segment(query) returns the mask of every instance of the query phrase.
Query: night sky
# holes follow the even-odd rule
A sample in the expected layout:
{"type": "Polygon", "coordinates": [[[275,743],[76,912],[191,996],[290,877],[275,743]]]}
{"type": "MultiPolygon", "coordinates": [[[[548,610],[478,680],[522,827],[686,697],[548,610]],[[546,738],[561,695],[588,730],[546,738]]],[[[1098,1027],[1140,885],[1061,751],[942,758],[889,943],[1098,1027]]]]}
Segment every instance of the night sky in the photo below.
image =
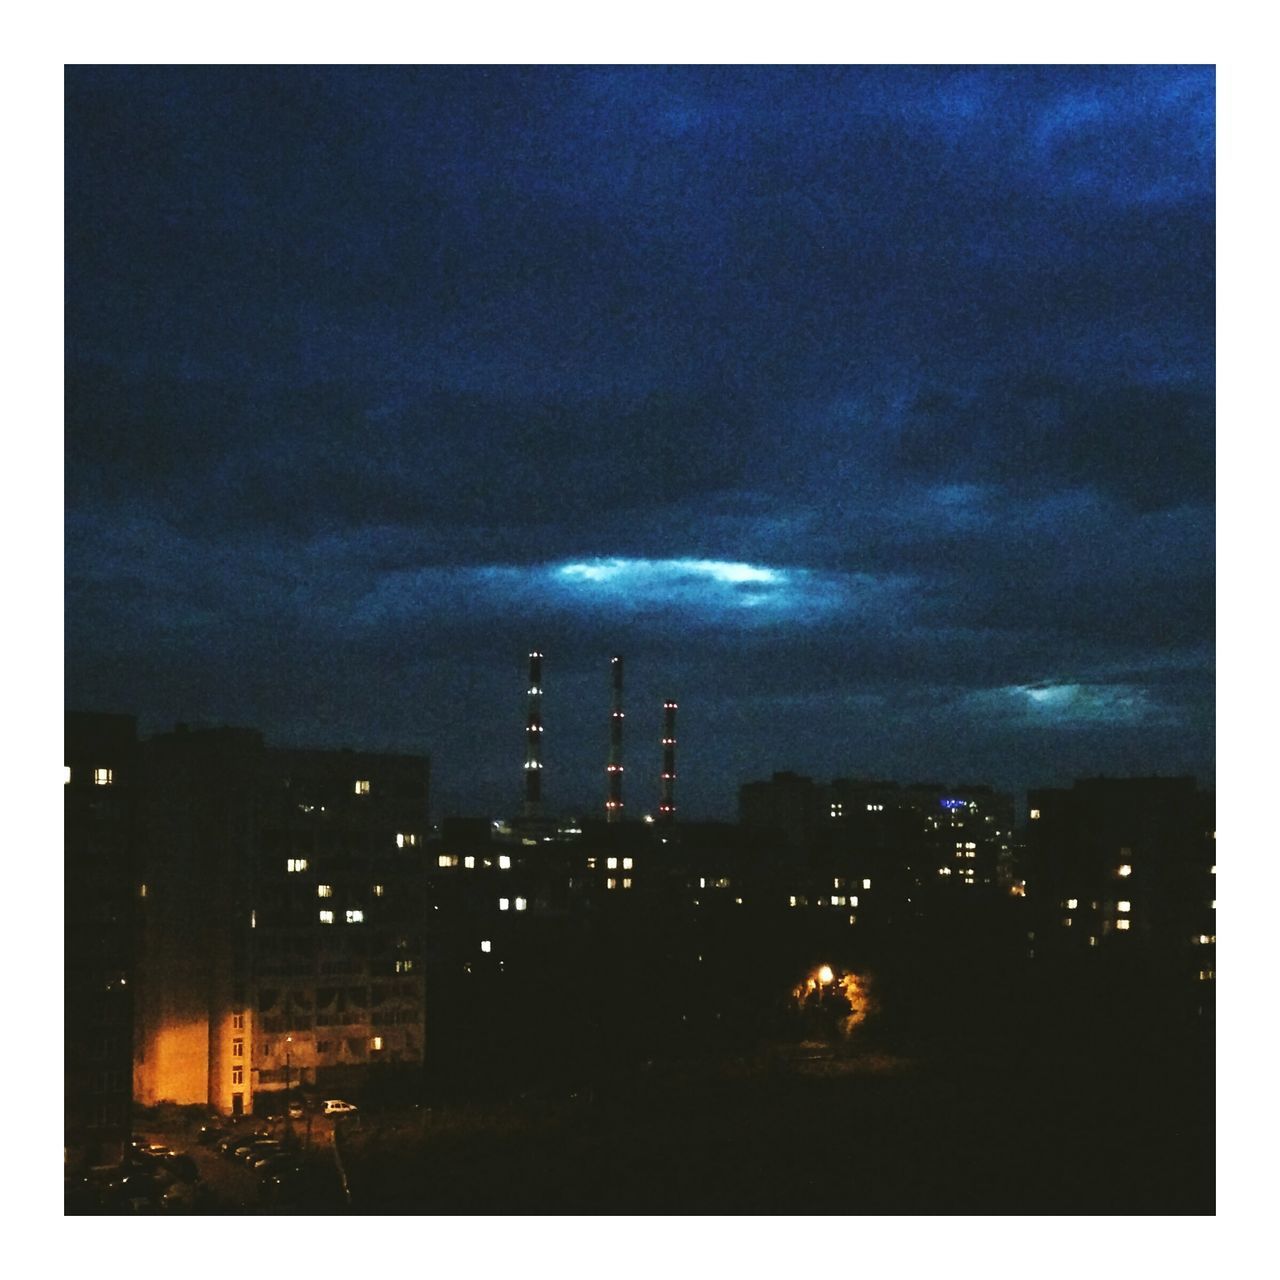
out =
{"type": "Polygon", "coordinates": [[[525,653],[544,651],[544,792],[550,810],[603,813],[611,653],[627,656],[627,811],[656,809],[662,698],[680,701],[678,801],[685,816],[733,816],[739,783],[786,767],[815,775],[988,782],[1015,790],[1095,773],[1187,772],[1214,781],[1214,73],[1208,68],[69,69],[66,79],[66,705],[137,713],[143,733],[185,722],[260,727],[270,743],[431,752],[437,813],[514,814],[523,785],[525,653]]]}

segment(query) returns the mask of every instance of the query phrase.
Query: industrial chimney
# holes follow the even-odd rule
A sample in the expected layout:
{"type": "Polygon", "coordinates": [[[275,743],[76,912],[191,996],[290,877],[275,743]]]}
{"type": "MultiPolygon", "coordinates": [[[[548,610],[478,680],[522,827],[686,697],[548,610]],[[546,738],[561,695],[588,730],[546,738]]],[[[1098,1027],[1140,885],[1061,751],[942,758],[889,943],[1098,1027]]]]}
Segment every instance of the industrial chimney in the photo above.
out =
{"type": "Polygon", "coordinates": [[[542,654],[538,650],[529,653],[528,700],[526,742],[524,817],[535,818],[541,816],[541,745],[542,725],[541,706],[542,654]]]}
{"type": "Polygon", "coordinates": [[[663,703],[664,709],[662,748],[662,767],[659,812],[659,822],[673,822],[675,815],[674,788],[675,784],[676,716],[678,705],[675,701],[668,700],[663,703]]]}
{"type": "Polygon", "coordinates": [[[612,688],[612,708],[610,726],[610,754],[607,768],[608,788],[606,804],[606,820],[611,823],[620,821],[623,814],[622,783],[623,768],[622,761],[622,723],[624,714],[622,708],[623,674],[623,657],[615,654],[611,660],[612,688]]]}

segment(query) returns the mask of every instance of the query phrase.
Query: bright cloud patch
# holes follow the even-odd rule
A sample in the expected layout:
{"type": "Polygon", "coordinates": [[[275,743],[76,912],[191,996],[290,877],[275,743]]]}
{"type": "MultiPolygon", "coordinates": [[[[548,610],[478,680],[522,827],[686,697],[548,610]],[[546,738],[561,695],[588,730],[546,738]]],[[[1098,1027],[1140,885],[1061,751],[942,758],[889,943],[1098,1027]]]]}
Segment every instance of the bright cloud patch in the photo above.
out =
{"type": "Polygon", "coordinates": [[[1015,711],[1043,724],[1088,722],[1137,723],[1150,719],[1155,710],[1145,689],[1127,684],[1044,683],[1035,685],[1013,686],[995,692],[994,698],[1015,711]]]}
{"type": "Polygon", "coordinates": [[[634,559],[614,557],[560,565],[552,571],[552,579],[559,591],[584,601],[607,601],[611,607],[646,609],[669,607],[715,615],[747,610],[763,616],[804,616],[824,611],[838,604],[842,594],[840,585],[808,570],[771,568],[739,562],[702,559],[634,559]]]}
{"type": "Polygon", "coordinates": [[[658,559],[606,557],[588,560],[524,566],[505,565],[475,566],[463,569],[422,568],[385,574],[357,605],[355,616],[366,624],[423,611],[424,604],[469,612],[518,608],[532,615],[544,611],[608,610],[616,614],[672,611],[691,622],[760,624],[818,620],[840,607],[854,607],[863,615],[886,608],[896,590],[895,585],[861,574],[830,574],[807,569],[768,567],[741,562],[691,558],[658,559]]]}

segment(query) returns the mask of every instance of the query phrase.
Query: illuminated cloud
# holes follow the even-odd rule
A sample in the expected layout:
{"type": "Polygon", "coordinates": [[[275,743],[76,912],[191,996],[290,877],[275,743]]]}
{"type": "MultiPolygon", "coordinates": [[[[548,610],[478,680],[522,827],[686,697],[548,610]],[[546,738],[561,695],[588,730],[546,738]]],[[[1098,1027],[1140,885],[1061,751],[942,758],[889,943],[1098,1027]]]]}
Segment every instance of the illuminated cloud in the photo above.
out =
{"type": "Polygon", "coordinates": [[[691,624],[726,625],[818,622],[844,607],[864,613],[883,609],[896,584],[863,574],[837,574],[802,568],[755,565],[743,562],[688,557],[664,558],[599,557],[587,560],[536,564],[474,566],[465,569],[423,568],[386,574],[358,606],[355,617],[366,624],[422,612],[464,597],[467,609],[509,612],[515,606],[527,615],[607,611],[627,615],[673,613],[691,624]]]}
{"type": "Polygon", "coordinates": [[[1042,726],[1106,723],[1121,725],[1143,723],[1159,717],[1160,711],[1144,688],[1131,684],[1045,682],[1032,685],[1016,685],[974,695],[987,709],[1010,714],[1042,726]]]}

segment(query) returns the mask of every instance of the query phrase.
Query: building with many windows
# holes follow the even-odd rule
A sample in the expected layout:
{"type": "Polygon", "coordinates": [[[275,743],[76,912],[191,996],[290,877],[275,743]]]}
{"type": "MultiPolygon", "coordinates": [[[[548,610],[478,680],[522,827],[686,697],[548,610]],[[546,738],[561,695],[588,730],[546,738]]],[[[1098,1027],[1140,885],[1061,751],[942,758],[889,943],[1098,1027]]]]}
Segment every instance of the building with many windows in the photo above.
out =
{"type": "Polygon", "coordinates": [[[428,828],[429,764],[424,757],[333,751],[274,750],[251,730],[221,729],[193,732],[180,729],[145,743],[140,823],[146,892],[141,901],[135,1087],[139,1100],[205,1104],[230,1115],[252,1111],[256,1094],[306,1086],[339,1092],[400,1071],[420,1069],[424,1054],[423,929],[423,854],[428,828]]]}
{"type": "Polygon", "coordinates": [[[1213,794],[1199,790],[1191,777],[1121,779],[1096,778],[1077,781],[1071,789],[1038,789],[1028,793],[1027,852],[1027,890],[1038,921],[1037,949],[1042,955],[1101,951],[1126,955],[1158,972],[1185,976],[1209,984],[1215,977],[1216,907],[1216,844],[1213,794]]]}

